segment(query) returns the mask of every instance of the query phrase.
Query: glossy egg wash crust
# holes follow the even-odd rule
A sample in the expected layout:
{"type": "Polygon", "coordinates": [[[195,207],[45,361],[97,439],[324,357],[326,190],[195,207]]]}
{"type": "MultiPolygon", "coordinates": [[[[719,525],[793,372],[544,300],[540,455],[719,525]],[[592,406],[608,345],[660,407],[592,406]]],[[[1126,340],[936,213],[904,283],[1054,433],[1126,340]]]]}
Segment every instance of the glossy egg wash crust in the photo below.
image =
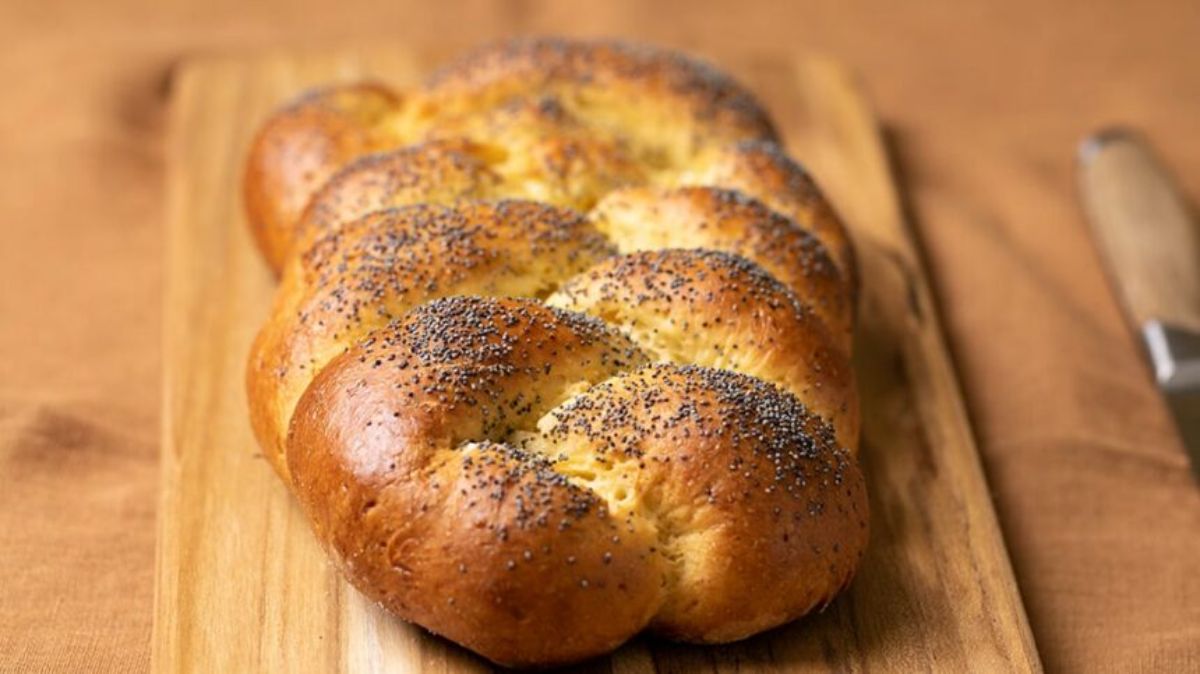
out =
{"type": "Polygon", "coordinates": [[[748,91],[712,68],[679,54],[621,43],[532,40],[486,47],[438,71],[424,85],[402,93],[377,84],[340,85],[308,94],[268,119],[252,146],[244,183],[248,218],[265,258],[281,279],[272,313],[252,347],[247,380],[253,427],[266,456],[296,496],[333,560],[359,590],[395,613],[503,665],[561,665],[607,652],[645,629],[681,642],[716,643],[741,639],[823,607],[850,582],[867,542],[868,505],[856,454],[860,413],[849,359],[858,278],[851,241],[838,218],[806,172],[782,151],[769,118],[748,91]]]}

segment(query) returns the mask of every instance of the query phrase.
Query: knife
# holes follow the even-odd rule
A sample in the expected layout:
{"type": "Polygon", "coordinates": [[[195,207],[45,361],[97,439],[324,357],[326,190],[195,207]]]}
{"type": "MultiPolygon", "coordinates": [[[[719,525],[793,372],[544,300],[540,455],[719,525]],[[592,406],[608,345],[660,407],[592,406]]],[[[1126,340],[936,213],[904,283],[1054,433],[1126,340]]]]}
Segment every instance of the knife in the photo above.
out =
{"type": "Polygon", "coordinates": [[[1110,278],[1136,331],[1140,332],[1154,377],[1165,397],[1190,458],[1194,476],[1200,481],[1200,226],[1164,167],[1138,133],[1123,129],[1107,129],[1088,138],[1080,145],[1078,179],[1083,206],[1107,265],[1110,278]]]}

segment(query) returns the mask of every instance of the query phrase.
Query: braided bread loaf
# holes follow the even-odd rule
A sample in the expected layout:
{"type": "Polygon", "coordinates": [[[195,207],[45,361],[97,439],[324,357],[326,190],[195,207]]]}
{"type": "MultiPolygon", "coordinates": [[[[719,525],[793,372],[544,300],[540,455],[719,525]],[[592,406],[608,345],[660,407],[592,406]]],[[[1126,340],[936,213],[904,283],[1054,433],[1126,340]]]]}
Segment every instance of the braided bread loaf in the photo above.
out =
{"type": "Polygon", "coordinates": [[[506,665],[547,665],[604,653],[644,629],[693,643],[733,641],[795,618],[827,602],[850,581],[866,542],[867,502],[857,461],[858,407],[849,356],[856,288],[855,262],[848,235],[807,174],[781,151],[767,115],[739,85],[693,60],[665,52],[619,44],[537,40],[484,48],[403,94],[375,85],[340,86],[308,95],[269,119],[251,148],[245,186],[249,220],[265,257],[281,279],[273,310],[252,349],[247,381],[252,421],[265,455],[296,495],[318,536],[350,581],[389,610],[506,665]]]}

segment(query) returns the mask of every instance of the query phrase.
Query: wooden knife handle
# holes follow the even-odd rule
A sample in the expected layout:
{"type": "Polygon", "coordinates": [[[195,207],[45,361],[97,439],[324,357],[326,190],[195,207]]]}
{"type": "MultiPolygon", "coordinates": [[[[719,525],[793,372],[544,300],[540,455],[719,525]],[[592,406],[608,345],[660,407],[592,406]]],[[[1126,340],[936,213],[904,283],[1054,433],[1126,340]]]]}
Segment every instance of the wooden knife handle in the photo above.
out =
{"type": "Polygon", "coordinates": [[[1122,130],[1108,130],[1091,137],[1081,145],[1079,177],[1084,206],[1108,264],[1110,275],[1138,329],[1150,319],[1200,332],[1200,231],[1192,214],[1167,172],[1148,147],[1135,133],[1122,130]]]}

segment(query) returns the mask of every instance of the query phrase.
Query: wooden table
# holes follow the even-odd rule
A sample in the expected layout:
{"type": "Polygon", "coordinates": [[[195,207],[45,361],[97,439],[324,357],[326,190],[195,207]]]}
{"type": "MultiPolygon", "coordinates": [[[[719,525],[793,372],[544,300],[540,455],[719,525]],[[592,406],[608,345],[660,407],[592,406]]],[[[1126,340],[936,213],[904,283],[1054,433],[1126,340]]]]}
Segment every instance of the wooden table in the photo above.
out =
{"type": "Polygon", "coordinates": [[[308,2],[244,9],[239,2],[140,3],[122,0],[102,5],[12,1],[0,6],[0,72],[8,86],[0,118],[0,308],[0,549],[0,670],[145,670],[149,659],[159,407],[163,126],[173,64],[192,53],[391,39],[452,51],[506,33],[621,34],[689,48],[722,60],[766,58],[784,51],[832,53],[858,67],[893,133],[897,162],[926,251],[1006,537],[1044,664],[1051,670],[1146,669],[1183,672],[1200,668],[1200,504],[1180,447],[1101,271],[1073,195],[1073,144],[1097,124],[1120,120],[1143,127],[1193,195],[1200,194],[1200,74],[1200,6],[1177,3],[1089,3],[1074,9],[1021,1],[968,7],[938,2],[729,7],[701,2],[537,3],[308,2]]]}

